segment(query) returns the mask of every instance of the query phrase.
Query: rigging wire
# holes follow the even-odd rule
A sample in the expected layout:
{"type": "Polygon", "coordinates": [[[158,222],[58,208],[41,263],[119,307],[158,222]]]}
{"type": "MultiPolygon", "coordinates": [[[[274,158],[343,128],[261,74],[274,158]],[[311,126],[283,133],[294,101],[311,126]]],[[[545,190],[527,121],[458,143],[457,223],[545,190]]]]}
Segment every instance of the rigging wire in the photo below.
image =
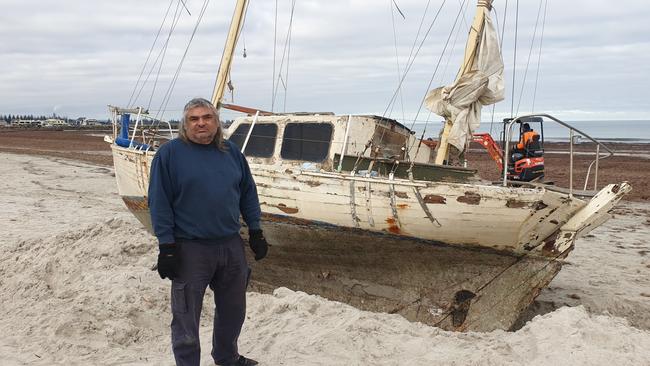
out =
{"type": "MultiPolygon", "coordinates": [[[[385,117],[389,109],[391,109],[394,104],[397,92],[399,91],[412,65],[414,60],[427,37],[431,29],[442,9],[446,0],[444,0],[435,16],[416,53],[414,57],[413,53],[417,44],[428,10],[431,0],[429,0],[426,6],[420,22],[416,36],[411,47],[409,55],[407,59],[407,66],[404,73],[398,83],[396,91],[389,102],[382,116],[385,117]]],[[[361,156],[368,148],[372,142],[372,138],[366,145],[366,148],[359,154],[353,168],[355,172],[361,159],[361,156]]],[[[382,142],[386,131],[384,130],[381,135],[379,141],[382,142]]]]}
{"type": "Polygon", "coordinates": [[[276,60],[277,38],[277,34],[278,12],[278,0],[275,0],[275,15],[274,28],[273,41],[274,39],[273,46],[273,56],[272,79],[272,88],[271,99],[272,97],[271,106],[271,112],[274,112],[274,103],[275,81],[275,74],[276,60]]]}
{"type": "MultiPolygon", "coordinates": [[[[463,8],[467,0],[463,0],[460,7],[453,24],[452,29],[447,37],[446,41],[433,73],[428,83],[423,97],[422,97],[417,113],[416,111],[415,120],[418,117],[424,104],[425,99],[430,89],[434,79],[436,75],[440,65],[443,57],[446,52],[455,29],[458,24],[458,21],[461,17],[464,11],[463,8]]],[[[411,129],[414,127],[411,125],[411,129]]]]}
{"type": "Polygon", "coordinates": [[[191,15],[191,13],[188,8],[186,4],[186,1],[184,0],[180,0],[183,6],[187,12],[190,17],[191,15]]]}
{"type": "Polygon", "coordinates": [[[290,22],[288,33],[287,56],[287,62],[285,75],[284,86],[284,95],[283,108],[283,112],[286,112],[286,103],[288,92],[289,71],[290,55],[291,44],[292,32],[292,28],[293,16],[296,0],[293,0],[292,7],[290,22]]]}
{"type": "Polygon", "coordinates": [[[395,0],[392,0],[392,2],[395,7],[404,20],[406,20],[406,18],[404,14],[401,10],[397,4],[395,0]]]}
{"type": "Polygon", "coordinates": [[[275,99],[277,95],[280,82],[282,82],[285,90],[286,95],[286,85],[282,77],[282,72],[284,65],[285,55],[287,55],[287,50],[288,44],[290,40],[290,36],[292,25],[295,7],[296,0],[293,0],[292,3],[289,23],[285,40],[284,48],[282,53],[282,57],[279,68],[280,71],[277,76],[279,81],[275,85],[275,89],[272,98],[272,109],[275,104],[275,99]]]}
{"type": "Polygon", "coordinates": [[[544,13],[542,23],[542,28],[540,36],[539,52],[538,53],[537,68],[535,81],[532,101],[531,114],[534,113],[535,109],[536,93],[537,91],[540,67],[542,48],[544,34],[545,26],[545,22],[547,11],[547,5],[548,1],[544,0],[544,13]]]}
{"type": "Polygon", "coordinates": [[[512,78],[511,109],[510,117],[514,119],[514,104],[515,86],[516,72],[517,46],[518,30],[519,8],[519,0],[516,1],[515,20],[514,46],[513,59],[513,74],[512,78]]]}
{"type": "Polygon", "coordinates": [[[517,116],[518,115],[525,88],[526,81],[533,50],[537,34],[538,27],[542,8],[543,1],[540,0],[539,5],[536,21],[530,47],[525,69],[522,82],[516,112],[517,116]]]}
{"type": "MultiPolygon", "coordinates": [[[[450,52],[448,52],[449,56],[447,57],[447,61],[440,75],[439,84],[443,84],[446,74],[452,59],[454,55],[453,52],[456,48],[457,42],[461,33],[462,27],[458,27],[450,52]]],[[[464,16],[462,18],[463,22],[466,27],[465,29],[469,29],[469,26],[466,21],[464,16]]],[[[462,7],[463,5],[461,1],[462,0],[458,0],[459,5],[462,7]]],[[[465,6],[468,7],[470,3],[469,0],[465,6]]],[[[467,8],[464,12],[467,13],[467,8]]]]}
{"type": "MultiPolygon", "coordinates": [[[[251,1],[245,1],[244,6],[243,12],[244,16],[241,19],[238,25],[238,29],[237,33],[235,37],[235,46],[240,36],[242,37],[243,51],[243,58],[246,58],[247,56],[245,43],[244,28],[246,24],[246,16],[250,2],[251,1]]],[[[232,83],[231,72],[231,68],[229,68],[227,73],[228,81],[226,84],[230,93],[231,99],[234,103],[234,87],[232,83]]],[[[217,86],[217,80],[215,80],[215,90],[217,86]]],[[[233,54],[234,56],[234,49],[233,54]]],[[[225,47],[224,50],[225,53],[225,47]]]]}
{"type": "MultiPolygon", "coordinates": [[[[453,34],[456,27],[461,16],[464,12],[464,6],[467,0],[463,0],[460,7],[453,24],[452,29],[449,34],[446,41],[444,46],[433,73],[430,79],[424,94],[422,98],[417,113],[416,111],[415,120],[418,117],[424,104],[427,95],[430,89],[439,67],[441,63],[443,57],[448,47],[453,34]]],[[[416,154],[420,147],[422,143],[422,139],[419,139],[416,154]]],[[[414,146],[416,141],[414,141],[412,145],[408,148],[408,152],[410,152],[414,146]]],[[[414,121],[409,128],[412,130],[414,126],[414,121]]],[[[415,161],[413,160],[411,163],[411,168],[415,161]]],[[[425,130],[428,123],[427,121],[425,125],[425,130]]],[[[425,136],[423,134],[422,138],[425,136]]]]}
{"type": "Polygon", "coordinates": [[[175,0],[171,0],[158,30],[154,40],[152,44],[146,59],[143,65],[137,80],[127,104],[127,108],[131,107],[133,101],[135,104],[135,100],[133,99],[139,84],[150,59],[158,39],[166,21],[170,10],[175,0]]]}
{"type": "MultiPolygon", "coordinates": [[[[462,19],[466,26],[465,17],[460,15],[467,13],[467,9],[470,3],[469,1],[463,0],[462,2],[459,0],[459,12],[447,40],[434,71],[429,82],[428,86],[417,113],[411,125],[410,129],[413,130],[415,123],[423,105],[427,94],[431,87],[433,80],[435,77],[441,61],[445,54],[452,35],[455,31],[455,35],[451,50],[455,49],[458,38],[462,27],[456,27],[458,23],[458,19],[462,19]]],[[[432,112],[430,109],[424,122],[424,127],[420,139],[417,140],[417,148],[413,157],[417,157],[426,133],[432,112]]],[[[447,63],[444,68],[441,74],[441,85],[447,68],[451,60],[453,52],[450,51],[447,59],[447,63]]],[[[415,145],[416,141],[412,141],[414,142],[407,148],[408,154],[415,145]]],[[[411,161],[411,170],[415,161],[411,161]]]]}
{"type": "MultiPolygon", "coordinates": [[[[395,100],[398,91],[401,87],[413,64],[415,59],[419,53],[431,30],[437,19],[440,14],[443,7],[447,0],[443,0],[443,1],[434,18],[422,39],[414,55],[411,58],[411,54],[409,57],[409,61],[407,62],[407,66],[395,92],[393,94],[382,116],[385,117],[390,106],[395,100]]],[[[417,37],[415,42],[417,42],[417,37]]]]}
{"type": "Polygon", "coordinates": [[[150,97],[147,105],[147,109],[150,107],[155,93],[160,75],[164,61],[169,44],[169,42],[182,13],[179,9],[180,7],[180,0],[179,0],[174,16],[175,21],[169,31],[166,41],[162,50],[162,55],[156,75],[150,97]]]}
{"type": "MultiPolygon", "coordinates": [[[[391,3],[391,17],[393,33],[394,38],[395,54],[397,70],[397,80],[399,81],[401,75],[401,71],[399,59],[398,45],[396,28],[395,21],[394,12],[394,8],[396,8],[405,20],[404,15],[398,7],[394,0],[391,0],[390,5],[391,3]]],[[[403,94],[401,88],[399,89],[400,99],[400,103],[402,115],[402,119],[405,119],[404,105],[403,94]]],[[[389,115],[392,115],[393,108],[392,106],[389,115]]]]}
{"type": "MultiPolygon", "coordinates": [[[[496,25],[497,29],[501,28],[501,33],[499,41],[499,46],[500,54],[503,55],[503,45],[504,35],[507,17],[507,12],[508,0],[506,0],[503,15],[503,23],[502,27],[499,26],[499,22],[498,13],[495,8],[495,17],[496,25]]],[[[494,124],[495,113],[496,103],[492,104],[491,118],[489,134],[492,135],[494,124]]]]}
{"type": "Polygon", "coordinates": [[[179,63],[175,73],[166,92],[160,107],[159,111],[156,115],[157,118],[159,114],[161,119],[164,113],[171,98],[172,93],[177,81],[190,47],[195,35],[204,15],[207,8],[211,0],[204,0],[203,4],[192,32],[183,55],[179,63]]]}

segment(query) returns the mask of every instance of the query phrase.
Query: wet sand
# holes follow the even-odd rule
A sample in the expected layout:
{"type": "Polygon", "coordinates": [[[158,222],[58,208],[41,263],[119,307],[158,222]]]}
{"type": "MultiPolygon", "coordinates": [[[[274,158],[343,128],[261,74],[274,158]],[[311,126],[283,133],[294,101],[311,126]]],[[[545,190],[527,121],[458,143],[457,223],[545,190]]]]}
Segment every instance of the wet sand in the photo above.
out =
{"type": "MultiPolygon", "coordinates": [[[[0,151],[3,176],[0,186],[0,249],[4,253],[0,260],[0,328],[5,330],[0,337],[0,363],[4,365],[173,365],[169,341],[169,284],[150,269],[157,255],[155,241],[127,211],[117,193],[108,147],[97,132],[69,132],[25,131],[9,137],[2,131],[0,137],[0,151]]],[[[317,297],[280,288],[271,295],[249,293],[247,318],[240,341],[241,352],[262,361],[262,365],[585,365],[650,365],[650,203],[641,195],[616,207],[613,219],[579,240],[561,272],[540,295],[516,332],[454,333],[408,321],[396,315],[370,313],[317,297]]],[[[210,294],[206,296],[201,324],[202,365],[212,365],[209,355],[212,310],[210,294]]],[[[643,180],[650,162],[640,159],[634,175],[643,180]]]]}

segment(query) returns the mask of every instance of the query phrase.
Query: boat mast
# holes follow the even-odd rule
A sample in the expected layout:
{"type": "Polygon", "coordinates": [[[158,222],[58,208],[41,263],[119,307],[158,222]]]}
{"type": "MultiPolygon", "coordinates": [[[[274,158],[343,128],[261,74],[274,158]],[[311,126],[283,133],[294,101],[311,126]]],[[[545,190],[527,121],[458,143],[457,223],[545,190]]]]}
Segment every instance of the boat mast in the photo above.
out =
{"type": "Polygon", "coordinates": [[[238,0],[235,8],[226,42],[223,53],[213,93],[212,100],[213,105],[219,110],[221,106],[221,102],[230,72],[234,52],[240,31],[244,21],[248,0],[238,0]]]}
{"type": "MultiPolygon", "coordinates": [[[[478,0],[477,7],[473,23],[470,29],[466,46],[463,63],[456,78],[456,82],[465,74],[473,68],[477,49],[483,29],[485,18],[492,8],[492,4],[493,0],[478,0]]],[[[450,119],[446,119],[444,129],[440,139],[435,161],[435,164],[443,164],[444,160],[448,160],[449,148],[448,137],[453,123],[450,119]]]]}

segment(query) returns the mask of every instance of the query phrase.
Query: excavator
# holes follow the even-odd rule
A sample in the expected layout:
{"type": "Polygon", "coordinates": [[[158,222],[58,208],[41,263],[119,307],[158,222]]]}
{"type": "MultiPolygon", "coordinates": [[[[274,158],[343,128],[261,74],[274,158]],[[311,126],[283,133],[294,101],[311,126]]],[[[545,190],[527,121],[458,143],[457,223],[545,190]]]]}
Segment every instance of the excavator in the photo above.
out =
{"type": "MultiPolygon", "coordinates": [[[[521,118],[517,123],[519,124],[519,143],[514,145],[512,149],[508,152],[507,160],[506,175],[508,180],[525,182],[542,181],[544,177],[544,158],[543,119],[540,117],[521,118]],[[539,131],[539,133],[532,134],[532,138],[528,139],[524,138],[524,134],[531,131],[530,125],[539,126],[536,130],[532,128],[533,131],[539,131]]],[[[503,128],[501,132],[501,146],[495,141],[489,133],[475,133],[472,137],[474,142],[481,144],[488,152],[497,165],[501,173],[503,173],[504,167],[504,155],[506,136],[506,126],[513,120],[510,118],[503,119],[503,128]]]]}

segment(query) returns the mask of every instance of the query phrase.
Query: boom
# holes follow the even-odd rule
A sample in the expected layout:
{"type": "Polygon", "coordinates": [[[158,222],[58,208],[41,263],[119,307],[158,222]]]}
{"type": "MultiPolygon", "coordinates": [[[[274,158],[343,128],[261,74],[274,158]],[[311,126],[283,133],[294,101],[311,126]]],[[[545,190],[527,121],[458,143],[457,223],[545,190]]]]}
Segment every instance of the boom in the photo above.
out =
{"type": "Polygon", "coordinates": [[[473,136],[473,141],[481,144],[488,152],[493,159],[497,164],[500,171],[503,171],[503,153],[502,151],[489,133],[474,133],[473,136]]]}

